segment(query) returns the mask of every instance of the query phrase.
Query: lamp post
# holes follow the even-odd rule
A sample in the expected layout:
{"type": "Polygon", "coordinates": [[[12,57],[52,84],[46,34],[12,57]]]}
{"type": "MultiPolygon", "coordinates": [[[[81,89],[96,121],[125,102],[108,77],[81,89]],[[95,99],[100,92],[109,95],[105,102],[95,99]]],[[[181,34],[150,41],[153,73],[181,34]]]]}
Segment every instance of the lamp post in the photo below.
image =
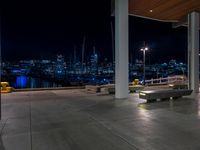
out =
{"type": "Polygon", "coordinates": [[[144,47],[144,48],[139,49],[142,51],[143,51],[143,85],[145,85],[145,53],[148,49],[148,47],[144,47]]]}

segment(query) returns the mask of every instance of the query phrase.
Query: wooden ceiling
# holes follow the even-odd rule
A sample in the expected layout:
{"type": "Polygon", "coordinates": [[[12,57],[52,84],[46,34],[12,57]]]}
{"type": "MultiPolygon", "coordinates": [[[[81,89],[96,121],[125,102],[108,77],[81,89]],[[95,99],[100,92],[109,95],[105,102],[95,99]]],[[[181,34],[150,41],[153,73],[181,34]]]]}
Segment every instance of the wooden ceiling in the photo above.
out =
{"type": "Polygon", "coordinates": [[[187,16],[187,14],[193,11],[195,11],[200,12],[200,0],[129,0],[129,14],[131,15],[138,16],[146,18],[149,18],[162,21],[171,22],[177,22],[183,20],[183,18],[187,16]]]}

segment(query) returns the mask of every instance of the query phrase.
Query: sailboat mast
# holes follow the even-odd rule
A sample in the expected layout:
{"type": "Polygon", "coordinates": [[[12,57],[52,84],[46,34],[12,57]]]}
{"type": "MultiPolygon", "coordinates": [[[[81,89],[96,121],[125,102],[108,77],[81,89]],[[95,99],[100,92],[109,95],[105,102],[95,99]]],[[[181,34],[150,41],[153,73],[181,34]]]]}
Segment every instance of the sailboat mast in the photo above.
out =
{"type": "Polygon", "coordinates": [[[114,60],[115,56],[113,55],[115,55],[114,48],[114,37],[113,24],[111,20],[111,36],[112,40],[111,38],[112,42],[111,40],[112,44],[112,59],[114,65],[114,60]]]}
{"type": "Polygon", "coordinates": [[[82,64],[81,62],[82,68],[82,74],[83,72],[83,66],[84,60],[85,46],[85,42],[86,38],[85,35],[83,39],[82,50],[82,64]]]}
{"type": "Polygon", "coordinates": [[[76,45],[74,45],[74,63],[76,63],[76,45]]]}

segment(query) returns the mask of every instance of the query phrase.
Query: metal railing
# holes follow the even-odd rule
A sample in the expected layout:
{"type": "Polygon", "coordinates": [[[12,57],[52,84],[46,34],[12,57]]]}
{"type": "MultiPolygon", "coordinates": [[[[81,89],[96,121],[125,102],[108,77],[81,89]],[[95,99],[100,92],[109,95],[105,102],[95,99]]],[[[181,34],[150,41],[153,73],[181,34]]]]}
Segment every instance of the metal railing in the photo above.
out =
{"type": "Polygon", "coordinates": [[[154,79],[146,80],[145,83],[147,85],[153,85],[166,84],[181,83],[187,83],[187,78],[184,76],[178,76],[177,74],[177,76],[162,78],[154,79]]]}

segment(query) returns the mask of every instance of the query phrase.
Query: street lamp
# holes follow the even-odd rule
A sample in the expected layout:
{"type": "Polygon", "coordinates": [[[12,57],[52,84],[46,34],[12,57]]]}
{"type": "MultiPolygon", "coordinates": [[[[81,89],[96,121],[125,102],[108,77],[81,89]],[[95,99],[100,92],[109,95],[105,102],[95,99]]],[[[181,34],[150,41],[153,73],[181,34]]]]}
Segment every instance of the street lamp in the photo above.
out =
{"type": "Polygon", "coordinates": [[[148,49],[148,47],[145,47],[140,49],[142,52],[143,50],[143,85],[145,85],[145,51],[149,50],[148,49]]]}

